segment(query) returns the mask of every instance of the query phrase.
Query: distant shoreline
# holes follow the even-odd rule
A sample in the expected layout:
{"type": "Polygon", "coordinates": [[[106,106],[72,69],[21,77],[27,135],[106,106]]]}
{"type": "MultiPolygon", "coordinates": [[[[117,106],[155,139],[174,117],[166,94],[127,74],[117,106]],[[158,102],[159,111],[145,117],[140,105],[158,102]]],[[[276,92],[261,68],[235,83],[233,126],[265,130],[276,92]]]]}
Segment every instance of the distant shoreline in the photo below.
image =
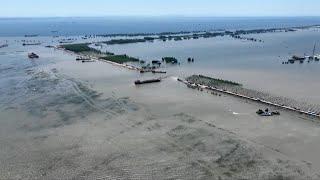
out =
{"type": "Polygon", "coordinates": [[[199,31],[230,30],[234,30],[245,29],[243,30],[256,29],[283,28],[306,26],[310,26],[320,24],[320,17],[300,16],[302,17],[185,17],[181,16],[141,17],[137,16],[133,17],[123,17],[114,16],[110,17],[28,17],[4,17],[0,18],[0,26],[2,27],[0,31],[0,37],[18,37],[23,36],[26,34],[38,34],[41,36],[53,36],[51,35],[68,36],[95,35],[116,34],[158,34],[162,32],[175,32],[186,31],[190,32],[199,31]]]}
{"type": "MultiPolygon", "coordinates": [[[[268,28],[260,29],[238,30],[227,30],[223,29],[219,30],[203,31],[186,31],[172,32],[150,33],[145,33],[113,34],[91,35],[86,35],[78,37],[84,40],[87,40],[86,43],[93,43],[88,40],[93,39],[100,37],[103,38],[112,38],[114,39],[94,41],[94,43],[102,43],[109,45],[115,45],[128,44],[139,43],[154,42],[155,40],[166,41],[178,41],[194,39],[205,38],[210,38],[228,36],[235,39],[250,41],[263,43],[263,40],[252,37],[247,37],[243,35],[259,34],[279,32],[294,32],[298,30],[308,29],[313,28],[320,28],[320,25],[312,25],[308,26],[301,26],[282,28],[268,28]]],[[[60,44],[73,44],[71,43],[61,43],[61,40],[60,44]]],[[[23,37],[27,37],[26,35],[23,37]]]]}

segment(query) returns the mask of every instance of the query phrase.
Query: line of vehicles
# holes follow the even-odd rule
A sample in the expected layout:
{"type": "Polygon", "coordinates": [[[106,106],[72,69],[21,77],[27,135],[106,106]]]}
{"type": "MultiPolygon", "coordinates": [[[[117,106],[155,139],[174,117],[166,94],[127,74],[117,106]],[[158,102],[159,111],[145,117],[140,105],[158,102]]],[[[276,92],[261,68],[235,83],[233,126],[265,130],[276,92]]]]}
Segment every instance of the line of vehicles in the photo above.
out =
{"type": "Polygon", "coordinates": [[[268,107],[267,109],[263,110],[259,109],[256,113],[260,116],[269,116],[280,115],[280,112],[276,111],[269,111],[268,107]]]}

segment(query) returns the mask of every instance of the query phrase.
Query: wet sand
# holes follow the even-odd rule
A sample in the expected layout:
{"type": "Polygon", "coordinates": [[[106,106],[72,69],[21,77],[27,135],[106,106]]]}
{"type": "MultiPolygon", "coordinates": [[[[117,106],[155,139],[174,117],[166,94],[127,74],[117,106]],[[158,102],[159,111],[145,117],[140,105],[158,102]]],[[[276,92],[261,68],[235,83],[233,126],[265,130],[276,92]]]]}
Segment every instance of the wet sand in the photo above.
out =
{"type": "MultiPolygon", "coordinates": [[[[319,136],[320,130],[318,121],[305,116],[283,111],[281,116],[264,118],[255,114],[256,109],[265,108],[263,105],[224,95],[217,96],[187,88],[173,77],[165,79],[163,83],[137,87],[132,83],[142,75],[136,72],[101,62],[81,64],[75,61],[75,56],[58,51],[36,47],[26,48],[39,48],[43,57],[36,61],[26,60],[25,53],[35,49],[21,49],[26,52],[13,52],[0,55],[8,60],[1,63],[1,67],[0,142],[0,179],[319,179],[320,159],[317,153],[320,148],[319,136]]],[[[146,78],[154,75],[146,74],[141,76],[146,78]]]]}

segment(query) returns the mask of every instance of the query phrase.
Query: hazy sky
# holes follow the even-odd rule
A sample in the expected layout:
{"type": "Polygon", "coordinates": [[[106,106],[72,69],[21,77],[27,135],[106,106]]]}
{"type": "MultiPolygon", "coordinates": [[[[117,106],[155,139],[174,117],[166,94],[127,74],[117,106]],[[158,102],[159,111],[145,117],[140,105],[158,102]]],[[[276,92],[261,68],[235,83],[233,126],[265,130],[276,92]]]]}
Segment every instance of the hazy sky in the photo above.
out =
{"type": "Polygon", "coordinates": [[[128,16],[151,15],[155,16],[170,15],[197,16],[320,16],[320,0],[0,0],[0,17],[51,17],[74,16],[128,16]]]}

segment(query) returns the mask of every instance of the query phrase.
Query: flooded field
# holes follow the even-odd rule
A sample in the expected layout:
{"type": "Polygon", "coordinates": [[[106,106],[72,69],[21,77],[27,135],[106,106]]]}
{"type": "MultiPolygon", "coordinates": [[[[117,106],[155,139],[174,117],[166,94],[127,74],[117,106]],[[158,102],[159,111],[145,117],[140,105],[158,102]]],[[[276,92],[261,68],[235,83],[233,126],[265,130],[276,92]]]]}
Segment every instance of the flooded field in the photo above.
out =
{"type": "MultiPolygon", "coordinates": [[[[251,88],[301,101],[306,101],[319,104],[318,86],[317,82],[319,63],[284,65],[280,63],[293,53],[310,52],[319,31],[313,30],[279,34],[265,34],[257,36],[266,43],[243,42],[226,37],[174,42],[158,42],[143,44],[104,46],[106,50],[117,53],[123,53],[146,59],[158,59],[164,56],[174,56],[184,61],[178,66],[167,67],[168,75],[161,83],[135,87],[133,81],[139,78],[157,77],[161,75],[142,74],[102,62],[84,63],[74,61],[76,56],[62,51],[38,46],[22,46],[16,41],[19,37],[9,38],[9,47],[0,49],[0,179],[88,179],[320,179],[320,159],[317,152],[320,148],[320,131],[319,120],[290,112],[282,111],[280,116],[264,118],[256,115],[256,110],[265,108],[264,105],[224,95],[216,96],[209,93],[186,88],[184,84],[178,82],[175,77],[186,77],[192,74],[205,74],[220,78],[241,82],[251,88]],[[40,55],[40,59],[30,60],[26,56],[30,52],[35,52],[40,55]],[[190,56],[195,58],[195,63],[189,65],[185,60],[190,56]]],[[[53,43],[51,37],[38,37],[47,44],[53,43]]]]}

